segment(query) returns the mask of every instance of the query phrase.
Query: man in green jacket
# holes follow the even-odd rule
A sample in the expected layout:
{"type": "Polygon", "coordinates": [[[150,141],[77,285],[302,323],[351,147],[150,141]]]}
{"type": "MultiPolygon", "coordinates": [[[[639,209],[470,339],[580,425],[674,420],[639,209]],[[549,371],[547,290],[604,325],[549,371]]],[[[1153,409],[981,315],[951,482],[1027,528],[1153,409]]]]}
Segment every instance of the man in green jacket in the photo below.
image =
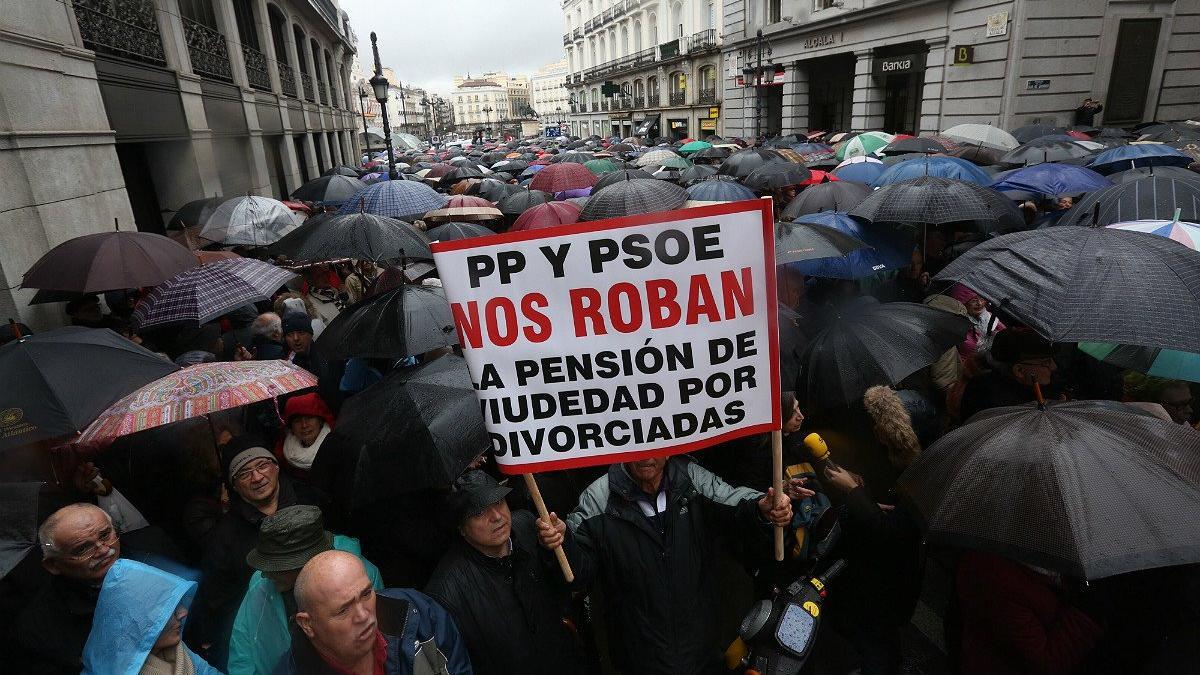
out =
{"type": "Polygon", "coordinates": [[[247,563],[256,569],[236,615],[229,647],[228,675],[270,675],[291,646],[289,622],[297,611],[293,590],[297,576],[305,563],[318,554],[332,549],[352,553],[361,559],[373,586],[377,591],[384,588],[378,569],[362,557],[358,541],[353,538],[329,533],[325,530],[320,509],[314,506],[298,505],[279,510],[275,515],[263,519],[257,545],[246,557],[247,563]]]}

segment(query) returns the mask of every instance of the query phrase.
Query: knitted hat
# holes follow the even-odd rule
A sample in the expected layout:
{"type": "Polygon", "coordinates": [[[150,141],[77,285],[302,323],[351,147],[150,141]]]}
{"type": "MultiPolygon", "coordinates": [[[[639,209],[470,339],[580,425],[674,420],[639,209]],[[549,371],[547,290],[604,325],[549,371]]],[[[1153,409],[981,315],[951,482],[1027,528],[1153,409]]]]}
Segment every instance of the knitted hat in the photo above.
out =
{"type": "Polygon", "coordinates": [[[308,315],[295,312],[287,312],[282,319],[282,332],[285,335],[295,332],[304,332],[309,334],[313,334],[312,321],[308,315]]]}

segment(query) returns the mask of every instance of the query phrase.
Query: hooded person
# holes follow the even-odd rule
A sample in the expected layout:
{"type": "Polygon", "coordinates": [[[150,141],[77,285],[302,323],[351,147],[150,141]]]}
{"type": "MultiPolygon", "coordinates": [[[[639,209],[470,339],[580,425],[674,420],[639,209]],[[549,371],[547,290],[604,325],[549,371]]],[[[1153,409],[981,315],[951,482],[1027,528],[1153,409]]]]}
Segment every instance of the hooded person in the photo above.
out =
{"type": "Polygon", "coordinates": [[[321,510],[314,506],[298,505],[283,509],[261,521],[258,545],[246,556],[246,563],[255,569],[234,621],[226,670],[229,675],[269,675],[291,648],[289,618],[298,612],[293,592],[296,579],[304,565],[316,555],[329,550],[344,551],[358,556],[375,591],[383,590],[383,584],[378,569],[363,557],[357,539],[325,531],[321,510]]]}
{"type": "Polygon", "coordinates": [[[181,640],[182,626],[197,584],[136,561],[122,559],[115,562],[105,577],[96,606],[94,623],[83,652],[83,675],[219,675],[218,671],[189,649],[181,640]]]}
{"type": "Polygon", "coordinates": [[[274,454],[279,463],[292,475],[301,479],[307,479],[309,471],[323,443],[334,426],[334,415],[318,393],[313,392],[288,399],[284,407],[284,415],[285,427],[274,448],[274,454]]]}
{"type": "Polygon", "coordinates": [[[958,347],[961,356],[964,361],[972,359],[976,354],[988,351],[996,334],[1005,328],[1004,324],[988,310],[987,301],[975,291],[957,282],[948,291],[949,296],[958,301],[966,308],[966,315],[972,324],[963,340],[958,347]]]}

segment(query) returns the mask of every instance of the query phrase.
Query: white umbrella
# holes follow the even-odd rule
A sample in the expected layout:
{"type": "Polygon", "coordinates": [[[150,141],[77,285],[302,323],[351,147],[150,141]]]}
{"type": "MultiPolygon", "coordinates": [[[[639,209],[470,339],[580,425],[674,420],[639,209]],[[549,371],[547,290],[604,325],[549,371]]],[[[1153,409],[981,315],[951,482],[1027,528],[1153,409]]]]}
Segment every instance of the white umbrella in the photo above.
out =
{"type": "Polygon", "coordinates": [[[657,165],[662,162],[678,156],[676,153],[669,150],[653,150],[641,156],[635,164],[639,167],[644,167],[652,165],[657,165]]]}
{"type": "Polygon", "coordinates": [[[232,245],[265,246],[277,241],[296,227],[298,223],[292,211],[280,201],[271,198],[258,196],[247,196],[230,199],[220,204],[205,223],[199,235],[206,239],[232,245]]]}
{"type": "Polygon", "coordinates": [[[976,145],[1008,151],[1016,148],[1020,143],[1011,135],[998,127],[982,124],[960,124],[945,130],[941,135],[962,143],[970,145],[976,145]]]}

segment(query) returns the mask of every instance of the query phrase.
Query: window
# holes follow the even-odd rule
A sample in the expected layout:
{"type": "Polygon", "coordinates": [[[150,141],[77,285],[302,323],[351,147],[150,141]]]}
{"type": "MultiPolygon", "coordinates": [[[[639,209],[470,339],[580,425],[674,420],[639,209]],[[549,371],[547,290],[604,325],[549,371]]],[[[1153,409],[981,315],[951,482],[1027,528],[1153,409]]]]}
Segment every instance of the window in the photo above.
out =
{"type": "Polygon", "coordinates": [[[683,7],[682,3],[675,3],[671,9],[671,29],[673,32],[674,37],[679,38],[684,35],[683,24],[683,7]]]}
{"type": "Polygon", "coordinates": [[[700,80],[700,89],[706,91],[711,90],[715,90],[716,86],[716,69],[712,66],[705,66],[699,70],[700,80]]]}
{"type": "Polygon", "coordinates": [[[276,60],[281,63],[288,64],[288,59],[285,44],[285,39],[283,31],[286,31],[286,22],[282,14],[278,8],[273,5],[268,5],[268,16],[276,60]]]}
{"type": "Polygon", "coordinates": [[[183,17],[217,31],[216,17],[210,0],[179,0],[180,15],[183,17]]]}
{"type": "Polygon", "coordinates": [[[814,0],[814,11],[818,11],[835,7],[835,0],[814,0]]]}
{"type": "Polygon", "coordinates": [[[308,74],[307,53],[307,47],[305,35],[299,26],[293,24],[293,30],[300,71],[305,74],[308,74]]]}
{"type": "Polygon", "coordinates": [[[672,94],[682,93],[686,88],[686,76],[680,71],[676,71],[670,75],[670,90],[672,94]]]}
{"type": "Polygon", "coordinates": [[[657,16],[653,12],[649,16],[648,20],[650,43],[653,47],[658,44],[657,16]]]}
{"type": "Polygon", "coordinates": [[[767,6],[766,16],[768,24],[773,24],[781,21],[781,0],[767,0],[766,6],[767,6]]]}
{"type": "Polygon", "coordinates": [[[240,40],[244,45],[256,50],[260,50],[257,31],[255,26],[252,8],[248,0],[233,0],[233,8],[237,27],[240,40]]]}
{"type": "Polygon", "coordinates": [[[658,81],[656,76],[647,77],[647,93],[648,105],[658,107],[660,98],[658,81]]]}
{"type": "Polygon", "coordinates": [[[715,0],[709,0],[708,5],[707,20],[707,24],[706,28],[711,29],[719,28],[716,24],[717,21],[716,16],[715,0]]]}

